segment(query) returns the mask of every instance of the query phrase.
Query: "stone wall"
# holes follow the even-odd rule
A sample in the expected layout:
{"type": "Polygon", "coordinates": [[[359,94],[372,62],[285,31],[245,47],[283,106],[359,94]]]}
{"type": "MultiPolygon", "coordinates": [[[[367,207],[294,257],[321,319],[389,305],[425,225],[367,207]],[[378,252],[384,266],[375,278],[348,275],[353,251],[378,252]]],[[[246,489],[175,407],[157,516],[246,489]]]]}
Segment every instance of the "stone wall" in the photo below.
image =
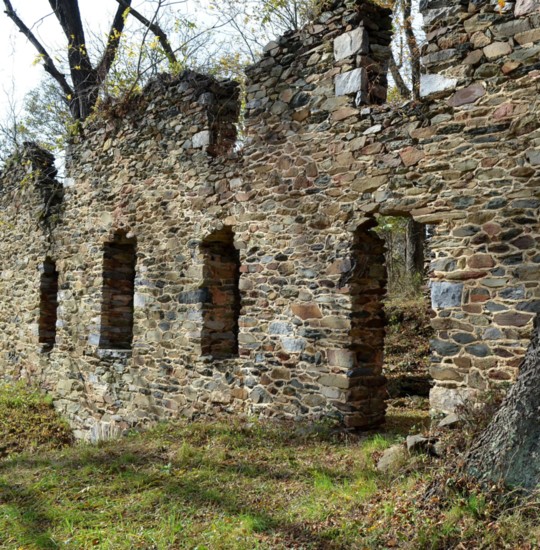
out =
{"type": "Polygon", "coordinates": [[[391,12],[359,0],[351,5],[336,1],[311,25],[268,44],[262,59],[248,70],[245,134],[239,148],[234,143],[239,105],[237,85],[193,73],[157,79],[137,99],[105,109],[71,148],[69,179],[62,189],[55,184],[49,158],[31,148],[2,172],[2,277],[0,349],[4,376],[35,379],[55,396],[57,407],[71,419],[81,437],[91,438],[156,419],[226,410],[299,418],[333,417],[351,427],[368,428],[384,422],[385,379],[382,375],[384,326],[382,303],[386,279],[382,244],[372,230],[377,214],[405,215],[432,226],[430,273],[433,309],[432,408],[445,411],[492,384],[514,379],[540,305],[539,190],[540,140],[538,106],[540,15],[537,2],[518,2],[500,14],[497,2],[423,1],[428,42],[423,51],[422,102],[386,105],[386,66],[391,25],[391,12]],[[108,345],[102,336],[112,310],[103,306],[112,281],[123,277],[104,257],[118,241],[135,243],[135,274],[132,300],[130,287],[119,293],[123,314],[132,316],[131,346],[108,345]],[[48,258],[55,263],[59,287],[55,346],[40,345],[41,273],[48,258]]]}

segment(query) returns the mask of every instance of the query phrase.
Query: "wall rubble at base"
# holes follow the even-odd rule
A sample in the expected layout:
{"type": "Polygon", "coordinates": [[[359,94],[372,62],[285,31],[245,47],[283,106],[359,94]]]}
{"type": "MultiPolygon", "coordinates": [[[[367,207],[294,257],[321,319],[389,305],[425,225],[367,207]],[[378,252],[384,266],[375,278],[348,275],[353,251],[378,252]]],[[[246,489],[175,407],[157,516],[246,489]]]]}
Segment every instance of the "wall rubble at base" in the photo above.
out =
{"type": "Polygon", "coordinates": [[[157,80],[132,102],[87,125],[82,138],[72,145],[68,169],[73,184],[58,190],[49,160],[30,148],[1,173],[1,293],[0,306],[0,364],[4,377],[24,377],[38,382],[55,396],[57,407],[73,422],[80,437],[96,438],[156,419],[226,410],[292,417],[335,417],[351,427],[367,428],[382,422],[384,413],[383,356],[372,349],[382,333],[376,325],[386,273],[378,254],[360,245],[375,242],[371,230],[375,214],[406,215],[434,227],[430,273],[436,335],[432,343],[433,409],[445,410],[492,384],[512,380],[527,345],[534,315],[540,310],[539,185],[540,147],[538,88],[540,81],[540,13],[533,2],[530,13],[499,12],[498,2],[423,1],[428,43],[423,49],[422,101],[395,105],[384,104],[387,84],[385,71],[391,27],[390,12],[359,0],[352,8],[337,1],[310,26],[269,43],[260,62],[248,68],[246,134],[241,152],[233,147],[239,106],[237,85],[190,72],[157,80]],[[207,238],[231,230],[229,258],[240,256],[238,350],[219,360],[204,352],[209,299],[227,299],[214,284],[207,286],[207,238]],[[119,233],[136,243],[132,349],[100,348],[104,251],[119,233]],[[55,346],[50,351],[39,344],[40,272],[47,257],[55,263],[59,287],[55,346]]]}

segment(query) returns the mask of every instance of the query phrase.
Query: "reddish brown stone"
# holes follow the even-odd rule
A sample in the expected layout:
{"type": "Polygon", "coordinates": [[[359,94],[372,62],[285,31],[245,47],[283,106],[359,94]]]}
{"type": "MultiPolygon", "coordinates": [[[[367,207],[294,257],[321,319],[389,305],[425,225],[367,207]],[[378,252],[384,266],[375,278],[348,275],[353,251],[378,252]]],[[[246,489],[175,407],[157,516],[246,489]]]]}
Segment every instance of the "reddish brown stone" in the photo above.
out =
{"type": "Polygon", "coordinates": [[[430,126],[423,128],[418,128],[410,131],[410,136],[414,139],[425,139],[429,138],[433,136],[437,133],[437,126],[430,126]]]}
{"type": "Polygon", "coordinates": [[[501,226],[498,223],[490,222],[483,225],[482,228],[489,236],[493,236],[499,234],[502,230],[501,226]]]}
{"type": "Polygon", "coordinates": [[[510,74],[522,65],[522,63],[517,61],[508,61],[502,66],[501,71],[506,75],[510,74]]]}
{"type": "Polygon", "coordinates": [[[361,149],[360,153],[363,155],[369,155],[376,154],[381,152],[383,148],[382,144],[377,142],[372,144],[368,145],[362,149],[361,149]]]}
{"type": "Polygon", "coordinates": [[[463,306],[463,311],[474,314],[480,314],[482,311],[482,306],[479,304],[467,304],[463,306]]]}
{"type": "Polygon", "coordinates": [[[414,147],[408,147],[399,152],[399,153],[404,165],[408,167],[415,165],[421,160],[425,157],[425,153],[422,151],[414,147]]]}
{"type": "Polygon", "coordinates": [[[470,257],[469,257],[467,262],[468,266],[474,269],[489,268],[493,267],[495,264],[493,257],[487,254],[476,254],[470,257]]]}
{"type": "Polygon", "coordinates": [[[472,303],[484,302],[490,299],[490,292],[486,289],[480,288],[476,288],[471,291],[470,295],[470,299],[472,303]]]}
{"type": "Polygon", "coordinates": [[[512,103],[506,103],[499,106],[494,112],[492,117],[494,121],[497,121],[509,117],[511,117],[513,113],[514,107],[512,103]]]}
{"type": "Polygon", "coordinates": [[[462,369],[469,369],[471,365],[471,360],[469,357],[465,357],[461,356],[463,357],[456,357],[453,359],[453,363],[458,367],[462,369]]]}
{"type": "Polygon", "coordinates": [[[469,53],[463,61],[463,64],[468,65],[474,65],[478,63],[482,58],[483,56],[483,52],[480,48],[469,53]]]}
{"type": "Polygon", "coordinates": [[[485,276],[487,271],[480,271],[466,270],[464,271],[459,271],[451,272],[446,274],[446,278],[452,280],[458,280],[477,279],[485,276]]]}
{"type": "Polygon", "coordinates": [[[332,118],[334,121],[338,121],[343,120],[352,116],[358,115],[359,111],[355,109],[348,107],[343,107],[332,113],[332,118]]]}
{"type": "Polygon", "coordinates": [[[485,95],[486,91],[484,87],[480,84],[476,83],[457,91],[448,101],[448,104],[453,107],[457,107],[466,104],[473,103],[485,95]]]}
{"type": "Polygon", "coordinates": [[[509,311],[509,312],[500,313],[495,315],[494,318],[495,323],[501,326],[511,326],[520,327],[524,326],[530,322],[533,316],[528,314],[521,313],[509,311]]]}
{"type": "Polygon", "coordinates": [[[512,241],[511,240],[511,244],[517,248],[523,250],[535,247],[536,245],[536,240],[532,236],[528,235],[523,235],[512,241]]]}
{"type": "Polygon", "coordinates": [[[303,320],[312,319],[319,319],[323,317],[321,312],[317,304],[311,303],[304,303],[300,304],[293,304],[291,307],[293,314],[297,316],[303,320]]]}

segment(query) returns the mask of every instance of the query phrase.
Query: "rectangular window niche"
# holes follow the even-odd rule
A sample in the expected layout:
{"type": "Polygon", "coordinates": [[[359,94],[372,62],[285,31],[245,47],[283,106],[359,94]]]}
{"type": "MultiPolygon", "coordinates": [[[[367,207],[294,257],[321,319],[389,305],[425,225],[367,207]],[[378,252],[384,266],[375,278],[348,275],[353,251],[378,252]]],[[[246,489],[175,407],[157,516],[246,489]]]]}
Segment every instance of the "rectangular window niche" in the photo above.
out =
{"type": "Polygon", "coordinates": [[[136,257],[136,244],[134,239],[128,239],[122,235],[117,235],[113,241],[104,245],[101,327],[99,347],[103,349],[116,350],[131,350],[133,335],[134,289],[136,257]]]}
{"type": "Polygon", "coordinates": [[[203,355],[209,355],[217,359],[228,358],[238,356],[238,326],[241,304],[239,288],[240,270],[240,260],[239,253],[233,244],[234,235],[231,229],[227,227],[212,234],[203,242],[201,247],[204,259],[204,288],[207,289],[208,298],[203,305],[203,326],[201,346],[203,355]]]}
{"type": "Polygon", "coordinates": [[[54,347],[56,339],[56,330],[58,299],[58,275],[55,262],[47,258],[43,264],[43,270],[40,281],[40,306],[39,329],[39,342],[42,346],[44,351],[49,351],[54,347]]]}

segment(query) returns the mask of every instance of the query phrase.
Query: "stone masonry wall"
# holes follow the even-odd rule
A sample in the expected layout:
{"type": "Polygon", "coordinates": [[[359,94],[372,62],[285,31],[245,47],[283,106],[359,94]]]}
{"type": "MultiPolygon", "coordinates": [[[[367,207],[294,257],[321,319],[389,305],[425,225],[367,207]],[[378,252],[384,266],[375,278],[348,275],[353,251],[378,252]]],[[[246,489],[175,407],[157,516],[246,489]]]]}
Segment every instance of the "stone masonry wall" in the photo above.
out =
{"type": "Polygon", "coordinates": [[[422,6],[428,42],[423,49],[422,101],[386,105],[386,66],[391,28],[391,12],[360,0],[352,3],[333,2],[312,25],[268,44],[261,61],[248,69],[246,123],[242,147],[233,147],[239,106],[237,85],[190,72],[156,80],[138,98],[106,109],[73,145],[69,162],[70,178],[62,189],[55,183],[50,159],[29,146],[22,160],[9,164],[1,175],[2,295],[0,302],[0,362],[4,377],[24,377],[39,382],[55,396],[56,406],[70,418],[80,437],[96,439],[140,423],[181,415],[191,416],[221,410],[306,418],[332,417],[351,427],[370,428],[384,421],[385,380],[382,375],[384,326],[382,307],[386,277],[381,243],[372,231],[377,214],[406,215],[432,227],[430,276],[433,311],[432,408],[445,411],[493,384],[514,379],[540,305],[539,192],[540,141],[538,99],[540,40],[540,4],[531,0],[507,4],[502,13],[497,2],[425,1],[422,6]],[[132,300],[121,304],[132,317],[131,348],[107,347],[101,337],[106,322],[103,305],[111,269],[104,270],[104,253],[118,240],[135,243],[135,276],[132,300]],[[39,344],[41,273],[48,257],[58,272],[58,302],[55,346],[39,344]]]}

